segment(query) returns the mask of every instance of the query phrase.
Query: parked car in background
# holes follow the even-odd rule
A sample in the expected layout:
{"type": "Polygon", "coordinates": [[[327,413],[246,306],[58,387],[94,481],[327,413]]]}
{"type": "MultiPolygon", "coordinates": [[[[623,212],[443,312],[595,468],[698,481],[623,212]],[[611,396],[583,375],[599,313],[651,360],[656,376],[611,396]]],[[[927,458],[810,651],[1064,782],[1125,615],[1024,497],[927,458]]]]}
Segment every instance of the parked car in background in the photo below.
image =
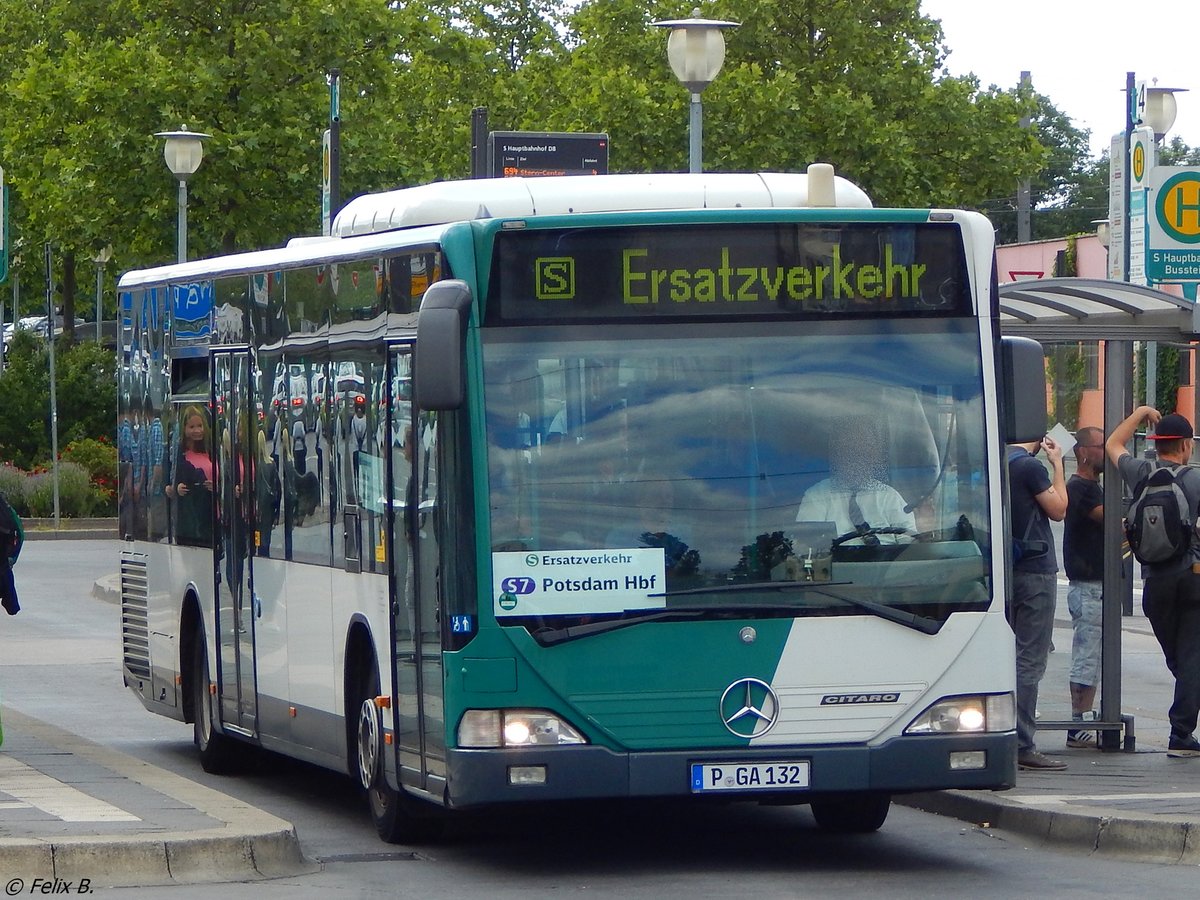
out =
{"type": "MultiPolygon", "coordinates": [[[[13,335],[17,329],[31,331],[39,337],[46,338],[48,317],[44,315],[22,317],[17,323],[5,323],[3,330],[3,344],[4,352],[7,353],[13,335]]],[[[56,337],[63,332],[63,320],[62,316],[57,316],[54,333],[56,337]]],[[[83,319],[75,318],[75,327],[77,331],[87,323],[83,319]]]]}

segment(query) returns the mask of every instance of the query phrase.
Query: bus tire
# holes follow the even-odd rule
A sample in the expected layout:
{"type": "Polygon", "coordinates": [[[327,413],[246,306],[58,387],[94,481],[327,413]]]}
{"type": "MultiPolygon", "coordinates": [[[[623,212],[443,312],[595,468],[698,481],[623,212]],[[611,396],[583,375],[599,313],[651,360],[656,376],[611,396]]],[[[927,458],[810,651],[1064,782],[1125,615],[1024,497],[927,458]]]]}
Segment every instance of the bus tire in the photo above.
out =
{"type": "MultiPolygon", "coordinates": [[[[372,663],[370,676],[356,698],[358,711],[356,734],[357,778],[366,793],[368,808],[379,838],[388,843],[411,843],[429,839],[435,835],[434,807],[388,785],[383,763],[384,751],[382,710],[375,704],[374,698],[379,692],[379,678],[377,670],[372,663]]],[[[353,709],[354,705],[347,703],[347,709],[353,709]]]]}
{"type": "Polygon", "coordinates": [[[207,653],[203,633],[198,627],[196,638],[193,642],[193,658],[192,681],[194,720],[194,742],[197,748],[202,768],[210,774],[228,774],[234,770],[237,753],[237,748],[233,740],[213,728],[212,697],[209,688],[210,682],[207,653]]]}
{"type": "Polygon", "coordinates": [[[826,831],[845,834],[874,832],[882,826],[889,812],[891,799],[888,793],[864,793],[812,801],[810,805],[811,811],[819,827],[826,831]]]}

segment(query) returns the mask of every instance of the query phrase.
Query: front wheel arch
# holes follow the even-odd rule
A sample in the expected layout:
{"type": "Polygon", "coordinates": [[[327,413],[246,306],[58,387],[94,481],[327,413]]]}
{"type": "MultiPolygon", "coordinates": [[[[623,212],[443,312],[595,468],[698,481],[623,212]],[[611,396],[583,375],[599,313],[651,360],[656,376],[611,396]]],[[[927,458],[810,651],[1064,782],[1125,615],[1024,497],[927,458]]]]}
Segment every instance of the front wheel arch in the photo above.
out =
{"type": "Polygon", "coordinates": [[[440,833],[441,820],[434,805],[413,797],[401,787],[393,788],[387,781],[385,755],[391,745],[385,742],[382,710],[374,703],[380,689],[379,668],[364,628],[354,628],[348,641],[345,669],[345,716],[347,732],[347,770],[366,796],[368,809],[379,837],[387,843],[415,843],[435,837],[440,833]],[[366,763],[371,761],[369,777],[365,772],[366,763]]]}

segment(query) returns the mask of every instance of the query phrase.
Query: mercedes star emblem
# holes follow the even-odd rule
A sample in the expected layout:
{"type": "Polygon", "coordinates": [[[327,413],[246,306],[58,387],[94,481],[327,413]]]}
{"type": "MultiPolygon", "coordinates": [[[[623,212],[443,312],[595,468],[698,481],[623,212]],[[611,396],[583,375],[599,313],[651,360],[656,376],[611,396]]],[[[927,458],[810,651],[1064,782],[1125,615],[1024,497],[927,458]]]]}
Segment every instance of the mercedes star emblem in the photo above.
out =
{"type": "Polygon", "coordinates": [[[722,695],[719,707],[722,720],[726,728],[734,735],[745,738],[756,738],[762,736],[774,726],[778,718],[779,709],[778,698],[770,685],[758,679],[746,677],[735,681],[727,687],[722,695]]]}

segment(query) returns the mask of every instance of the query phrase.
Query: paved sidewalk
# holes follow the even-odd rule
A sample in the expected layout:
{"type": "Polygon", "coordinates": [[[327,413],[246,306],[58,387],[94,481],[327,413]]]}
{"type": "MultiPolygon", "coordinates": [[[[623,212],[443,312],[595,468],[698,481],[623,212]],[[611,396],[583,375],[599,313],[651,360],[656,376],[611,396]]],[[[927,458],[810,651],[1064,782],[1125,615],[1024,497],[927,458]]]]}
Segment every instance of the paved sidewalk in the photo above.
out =
{"type": "Polygon", "coordinates": [[[1147,749],[1132,753],[1079,750],[1056,751],[1048,741],[1042,747],[1068,763],[1068,770],[1057,772],[1020,772],[1015,790],[993,793],[952,791],[901,797],[903,804],[961,819],[978,827],[1016,833],[1036,843],[1059,844],[1069,848],[1126,857],[1146,862],[1200,864],[1200,759],[1169,759],[1164,748],[1147,749]]]}
{"type": "Polygon", "coordinates": [[[37,884],[71,882],[75,891],[84,880],[91,888],[256,879],[316,870],[302,856],[293,825],[227,795],[5,707],[2,716],[6,736],[0,756],[0,874],[10,893],[38,892],[37,884]]]}
{"type": "MultiPolygon", "coordinates": [[[[1141,583],[1134,580],[1134,615],[1122,617],[1122,713],[1134,716],[1135,752],[1065,748],[1065,731],[1038,729],[1038,749],[1067,763],[1068,769],[1055,772],[1018,772],[1017,787],[1007,792],[948,791],[898,798],[903,804],[959,818],[980,827],[1015,832],[1030,840],[1157,862],[1200,863],[1200,758],[1173,759],[1166,756],[1169,727],[1167,719],[1173,684],[1147,620],[1140,613],[1141,583]]],[[[1065,690],[1071,650],[1071,624],[1066,605],[1067,582],[1060,574],[1054,650],[1038,696],[1042,718],[1056,721],[1070,718],[1065,690]]]]}

